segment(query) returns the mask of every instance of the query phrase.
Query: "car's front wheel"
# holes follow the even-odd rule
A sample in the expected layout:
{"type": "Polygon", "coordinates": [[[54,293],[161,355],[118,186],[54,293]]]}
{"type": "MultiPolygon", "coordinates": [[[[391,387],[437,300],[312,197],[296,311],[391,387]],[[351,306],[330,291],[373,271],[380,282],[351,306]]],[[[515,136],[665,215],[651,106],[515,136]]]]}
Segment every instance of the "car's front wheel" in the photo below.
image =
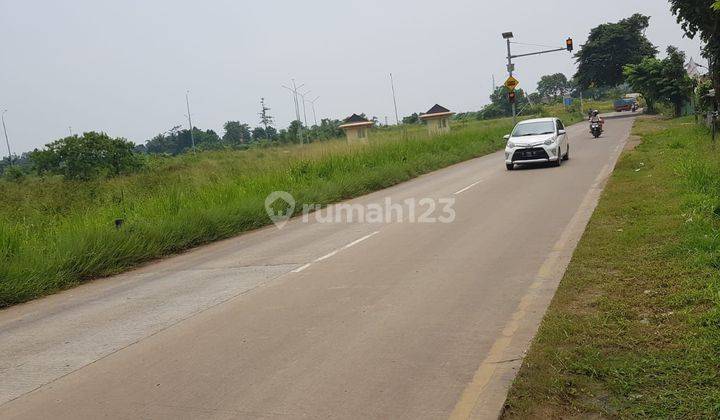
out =
{"type": "Polygon", "coordinates": [[[512,163],[506,163],[506,169],[509,170],[509,171],[514,169],[514,164],[512,163]]]}
{"type": "Polygon", "coordinates": [[[566,148],[566,152],[563,158],[565,160],[569,160],[570,156],[569,151],[570,147],[569,149],[569,143],[566,148]]]}
{"type": "Polygon", "coordinates": [[[552,162],[552,166],[559,167],[561,166],[562,162],[562,154],[561,149],[562,148],[558,147],[556,157],[557,155],[557,159],[553,161],[552,162]]]}

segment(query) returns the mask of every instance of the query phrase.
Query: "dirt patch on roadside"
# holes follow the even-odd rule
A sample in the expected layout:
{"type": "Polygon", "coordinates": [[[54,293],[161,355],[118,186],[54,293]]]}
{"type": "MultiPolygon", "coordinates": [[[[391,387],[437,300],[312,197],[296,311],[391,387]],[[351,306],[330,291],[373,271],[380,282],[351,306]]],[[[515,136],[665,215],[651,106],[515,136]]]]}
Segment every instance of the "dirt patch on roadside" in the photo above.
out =
{"type": "Polygon", "coordinates": [[[626,143],[624,149],[624,151],[631,151],[635,149],[642,141],[642,137],[635,135],[631,135],[627,142],[626,143]]]}

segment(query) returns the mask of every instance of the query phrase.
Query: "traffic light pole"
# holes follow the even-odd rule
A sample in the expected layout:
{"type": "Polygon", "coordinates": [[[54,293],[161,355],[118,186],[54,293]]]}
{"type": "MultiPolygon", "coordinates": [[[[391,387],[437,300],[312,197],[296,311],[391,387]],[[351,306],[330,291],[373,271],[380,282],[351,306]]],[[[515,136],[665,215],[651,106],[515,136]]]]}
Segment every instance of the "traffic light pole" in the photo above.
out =
{"type": "MultiPolygon", "coordinates": [[[[572,52],[573,48],[573,42],[571,37],[566,40],[566,47],[529,53],[514,55],[511,52],[511,38],[513,38],[512,32],[508,32],[503,34],[503,38],[505,38],[507,43],[507,70],[510,78],[512,78],[515,67],[512,61],[513,58],[517,58],[529,56],[556,52],[561,51],[568,51],[572,52]]],[[[516,106],[514,99],[511,102],[513,120],[513,124],[516,124],[517,117],[516,106]]]]}

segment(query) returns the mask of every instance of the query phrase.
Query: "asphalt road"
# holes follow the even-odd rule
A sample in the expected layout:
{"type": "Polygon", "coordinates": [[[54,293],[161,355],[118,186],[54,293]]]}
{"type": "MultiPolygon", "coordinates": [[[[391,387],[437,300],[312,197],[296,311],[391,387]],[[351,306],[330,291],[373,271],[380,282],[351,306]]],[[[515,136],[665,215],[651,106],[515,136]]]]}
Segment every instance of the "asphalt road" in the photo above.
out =
{"type": "Polygon", "coordinates": [[[570,127],[571,159],[560,168],[536,167],[506,172],[500,152],[465,162],[350,202],[356,204],[384,203],[387,196],[397,203],[410,198],[454,198],[455,221],[448,223],[323,223],[293,219],[281,230],[271,227],[185,253],[119,276],[99,280],[65,292],[0,312],[0,418],[349,418],[493,418],[499,413],[509,386],[627,137],[633,118],[608,119],[604,137],[593,141],[584,123],[570,127]]]}

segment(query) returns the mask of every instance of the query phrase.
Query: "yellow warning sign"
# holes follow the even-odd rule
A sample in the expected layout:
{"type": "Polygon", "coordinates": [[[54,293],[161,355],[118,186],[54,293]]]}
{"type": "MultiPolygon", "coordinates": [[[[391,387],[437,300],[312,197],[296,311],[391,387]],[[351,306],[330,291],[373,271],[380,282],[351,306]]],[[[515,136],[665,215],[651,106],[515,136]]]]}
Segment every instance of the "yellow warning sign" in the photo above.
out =
{"type": "Polygon", "coordinates": [[[514,91],[517,86],[518,86],[520,82],[512,76],[511,76],[505,81],[504,86],[511,91],[514,91]]]}

